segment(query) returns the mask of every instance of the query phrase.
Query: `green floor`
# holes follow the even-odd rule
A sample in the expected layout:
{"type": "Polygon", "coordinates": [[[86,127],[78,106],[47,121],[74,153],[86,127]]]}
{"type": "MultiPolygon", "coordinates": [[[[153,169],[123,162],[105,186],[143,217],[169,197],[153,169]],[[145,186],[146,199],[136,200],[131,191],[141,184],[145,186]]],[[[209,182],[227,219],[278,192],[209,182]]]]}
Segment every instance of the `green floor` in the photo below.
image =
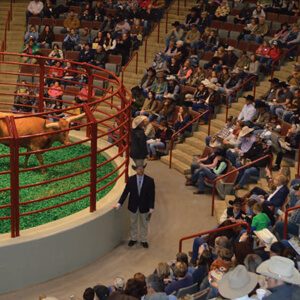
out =
{"type": "MultiPolygon", "coordinates": [[[[68,191],[84,185],[90,183],[90,172],[85,173],[51,183],[44,184],[36,187],[24,188],[20,190],[20,202],[30,201],[68,191]]],[[[86,157],[74,162],[64,164],[47,169],[46,174],[42,174],[40,170],[20,173],[20,186],[41,182],[75,173],[90,167],[90,158],[86,157]]],[[[59,219],[79,211],[89,206],[89,197],[86,197],[81,200],[75,202],[64,206],[28,216],[24,216],[20,218],[20,230],[33,227],[59,219]]],[[[85,195],[89,193],[90,188],[86,187],[69,194],[42,201],[20,205],[20,213],[35,211],[72,200],[85,195]]],[[[74,146],[49,152],[43,154],[45,164],[53,163],[66,160],[84,155],[90,153],[90,147],[80,144],[74,146]]],[[[109,163],[98,169],[97,178],[99,179],[114,170],[114,166],[109,163]]],[[[0,206],[11,202],[10,191],[0,191],[0,206]]],[[[0,189],[6,188],[10,186],[10,174],[5,175],[0,175],[0,189]]],[[[0,233],[10,232],[10,220],[0,220],[0,233]]],[[[0,170],[5,171],[9,170],[10,166],[9,158],[0,158],[0,170]]],[[[115,173],[99,183],[96,188],[98,189],[116,178],[117,174],[115,173]]],[[[97,202],[103,197],[113,188],[113,184],[97,194],[97,202]]],[[[10,216],[10,208],[0,208],[0,217],[10,216]]],[[[29,167],[34,167],[39,165],[35,156],[31,156],[29,160],[29,167]]],[[[0,151],[1,155],[9,153],[9,148],[0,144],[0,151]]],[[[98,164],[105,161],[107,159],[102,155],[98,153],[98,164]]],[[[20,170],[23,170],[24,156],[20,156],[20,170]]],[[[52,146],[59,146],[59,144],[55,144],[52,146]]],[[[24,152],[25,148],[20,151],[24,152]]]]}

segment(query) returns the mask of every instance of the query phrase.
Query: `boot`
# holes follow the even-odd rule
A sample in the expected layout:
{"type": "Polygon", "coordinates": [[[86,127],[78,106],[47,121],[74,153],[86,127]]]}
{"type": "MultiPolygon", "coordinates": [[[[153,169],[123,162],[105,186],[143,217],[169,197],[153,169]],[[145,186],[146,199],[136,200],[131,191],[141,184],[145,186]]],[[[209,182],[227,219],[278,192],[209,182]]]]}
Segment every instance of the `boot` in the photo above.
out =
{"type": "Polygon", "coordinates": [[[157,160],[158,159],[156,155],[152,155],[151,159],[150,157],[149,160],[154,161],[152,160],[157,160]]]}

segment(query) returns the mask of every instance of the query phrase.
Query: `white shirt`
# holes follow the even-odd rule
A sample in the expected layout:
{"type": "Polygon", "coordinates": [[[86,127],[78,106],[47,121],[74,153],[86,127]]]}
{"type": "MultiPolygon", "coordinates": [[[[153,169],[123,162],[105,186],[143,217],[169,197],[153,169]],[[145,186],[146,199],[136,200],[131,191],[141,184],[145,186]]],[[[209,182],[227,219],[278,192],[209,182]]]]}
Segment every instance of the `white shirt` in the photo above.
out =
{"type": "Polygon", "coordinates": [[[284,186],[282,185],[280,186],[278,186],[273,193],[269,195],[269,196],[266,200],[266,201],[270,201],[270,200],[278,191],[280,189],[284,186]]]}
{"type": "Polygon", "coordinates": [[[247,121],[251,120],[254,115],[256,114],[256,110],[254,106],[252,105],[254,104],[248,104],[250,105],[245,104],[241,112],[238,117],[238,120],[247,121]]]}
{"type": "Polygon", "coordinates": [[[38,14],[42,11],[44,6],[42,1],[37,2],[33,1],[32,0],[29,4],[27,9],[29,10],[27,11],[38,13],[38,14]]]}

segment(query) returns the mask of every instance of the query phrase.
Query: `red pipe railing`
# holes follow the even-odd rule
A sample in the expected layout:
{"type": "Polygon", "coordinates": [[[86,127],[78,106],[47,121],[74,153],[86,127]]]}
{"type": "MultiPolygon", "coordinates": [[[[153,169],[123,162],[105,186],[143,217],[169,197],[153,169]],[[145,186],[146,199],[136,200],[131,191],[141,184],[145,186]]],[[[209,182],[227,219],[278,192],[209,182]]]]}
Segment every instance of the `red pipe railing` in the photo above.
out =
{"type": "Polygon", "coordinates": [[[241,170],[253,165],[260,161],[265,159],[269,157],[269,168],[272,173],[272,160],[274,158],[270,155],[266,155],[254,161],[252,161],[249,163],[227,173],[220,176],[213,180],[212,185],[213,183],[212,192],[212,201],[211,212],[211,216],[214,216],[215,198],[216,188],[216,182],[230,175],[240,171],[241,170]]]}
{"type": "Polygon", "coordinates": [[[121,81],[123,85],[124,74],[127,68],[130,64],[135,56],[136,58],[135,74],[139,73],[138,72],[138,52],[136,51],[131,57],[130,59],[123,68],[122,70],[121,81]]]}
{"type": "MultiPolygon", "coordinates": [[[[99,88],[99,90],[106,92],[101,98],[93,97],[89,93],[89,99],[88,103],[65,108],[60,110],[50,110],[40,106],[40,112],[33,115],[36,117],[42,117],[46,118],[50,115],[56,112],[63,112],[70,115],[74,115],[68,111],[77,108],[82,109],[86,115],[87,121],[83,123],[76,121],[76,126],[71,128],[55,130],[55,133],[65,134],[76,128],[85,128],[88,133],[88,138],[74,142],[70,145],[55,146],[50,148],[32,151],[19,153],[19,149],[28,139],[48,136],[54,133],[49,132],[44,132],[34,135],[25,135],[19,136],[16,123],[18,119],[32,117],[33,114],[22,113],[22,115],[15,115],[6,118],[8,131],[12,137],[0,138],[0,143],[7,139],[11,139],[10,146],[11,151],[9,155],[1,155],[1,157],[7,157],[11,156],[10,165],[10,171],[2,171],[0,175],[11,174],[11,179],[10,186],[0,190],[3,191],[11,191],[11,204],[0,205],[0,210],[11,206],[11,216],[5,216],[0,219],[11,219],[11,237],[20,236],[20,220],[23,216],[27,216],[65,206],[88,197],[90,201],[90,211],[96,211],[96,197],[98,193],[113,184],[124,175],[126,181],[128,177],[129,155],[130,121],[131,112],[130,108],[131,96],[127,89],[123,87],[119,79],[113,74],[105,70],[113,80],[93,73],[90,68],[103,71],[102,69],[90,65],[77,63],[76,64],[85,68],[86,74],[92,76],[88,82],[89,90],[96,89],[99,87],[93,85],[93,79],[100,78],[111,83],[111,87],[107,90],[99,88]],[[24,169],[19,169],[20,158],[28,154],[35,154],[49,152],[64,148],[86,143],[91,142],[90,151],[86,154],[41,166],[35,166],[24,169]],[[41,198],[28,200],[20,202],[19,190],[28,189],[50,183],[56,182],[58,183],[65,179],[77,176],[89,172],[90,178],[89,182],[71,189],[59,192],[41,198]],[[90,158],[90,164],[83,169],[77,172],[46,180],[27,184],[20,185],[19,180],[19,174],[31,171],[38,171],[43,168],[50,168],[77,161],[84,158],[90,158]],[[26,206],[37,202],[46,201],[84,189],[84,194],[76,197],[63,203],[55,204],[45,208],[27,211],[26,206]],[[97,143],[98,139],[107,137],[115,131],[120,137],[115,142],[98,150],[97,143]],[[115,146],[119,146],[119,152],[102,163],[97,163],[97,155],[115,146]],[[99,177],[98,170],[109,163],[113,162],[125,155],[125,157],[112,171],[99,177]],[[117,110],[115,114],[110,114],[103,110],[98,109],[100,104],[108,106],[117,110]],[[112,97],[117,97],[121,102],[121,108],[111,102],[112,97]],[[107,123],[111,120],[115,120],[119,123],[117,127],[113,127],[107,123]],[[102,130],[101,126],[109,128],[109,131],[102,130]],[[104,182],[102,187],[97,186],[100,182],[104,182]],[[114,92],[110,90],[115,85],[116,87],[114,92]],[[103,113],[105,117],[98,116],[103,113]],[[110,178],[113,174],[115,178],[110,178]]],[[[29,74],[33,77],[39,77],[38,85],[30,84],[25,85],[29,87],[39,87],[43,89],[49,89],[44,86],[45,69],[49,67],[43,65],[45,57],[35,56],[40,63],[40,74],[29,74]]],[[[51,98],[36,96],[36,100],[41,98],[41,102],[51,98]]],[[[69,106],[71,101],[57,100],[69,106]]],[[[16,93],[11,93],[3,92],[2,95],[19,95],[16,93]]],[[[14,72],[0,72],[0,74],[12,75],[14,72]]],[[[10,62],[1,62],[9,65],[20,64],[8,61],[10,62]]],[[[20,56],[20,54],[15,54],[5,53],[5,55],[20,56]]],[[[2,105],[16,105],[13,103],[0,103],[2,105]]],[[[19,85],[15,83],[6,83],[9,85],[19,85]]],[[[35,107],[28,105],[23,105],[27,107],[35,107]]],[[[4,54],[0,51],[0,56],[4,54]]],[[[75,80],[71,83],[77,83],[75,80]]],[[[30,98],[35,96],[29,95],[30,98]]],[[[18,75],[22,75],[21,71],[18,75]]],[[[5,111],[12,113],[8,110],[5,111]]]]}
{"type": "Polygon", "coordinates": [[[297,209],[300,209],[300,206],[296,206],[286,209],[284,219],[284,224],[283,239],[287,239],[287,229],[288,217],[288,213],[297,209]]]}
{"type": "Polygon", "coordinates": [[[274,73],[274,69],[275,63],[279,62],[277,63],[279,64],[280,59],[287,55],[289,52],[295,49],[297,50],[296,53],[296,62],[298,62],[299,49],[298,44],[297,44],[292,47],[292,48],[285,51],[276,59],[273,60],[271,68],[271,79],[273,79],[274,73]]]}
{"type": "Polygon", "coordinates": [[[157,28],[157,43],[159,43],[160,29],[160,22],[158,22],[152,29],[148,36],[146,37],[144,42],[145,42],[144,59],[144,63],[148,62],[147,61],[147,54],[148,40],[152,35],[156,28],[157,28]]]}
{"type": "Polygon", "coordinates": [[[255,99],[256,89],[256,76],[254,75],[244,82],[239,86],[227,95],[226,102],[226,113],[225,122],[227,121],[229,110],[229,100],[230,96],[240,89],[244,87],[247,83],[253,80],[254,82],[253,92],[253,96],[255,99]]]}
{"type": "Polygon", "coordinates": [[[191,239],[205,235],[209,234],[213,232],[217,232],[222,231],[233,228],[243,225],[247,226],[247,232],[249,233],[251,232],[251,228],[249,223],[245,222],[240,222],[234,224],[225,226],[210,230],[187,236],[183,237],[179,240],[179,252],[182,252],[182,245],[183,241],[191,239]]]}
{"type": "Polygon", "coordinates": [[[184,127],[180,129],[172,135],[170,143],[170,153],[169,164],[169,168],[172,168],[172,163],[173,145],[174,139],[177,135],[188,127],[191,126],[202,117],[207,114],[209,114],[208,125],[208,136],[210,135],[211,117],[211,112],[210,110],[206,110],[206,111],[200,114],[190,122],[184,126],[184,127]]]}
{"type": "MultiPolygon", "coordinates": [[[[166,22],[165,29],[165,33],[168,33],[168,23],[169,13],[176,1],[176,0],[174,0],[170,5],[167,10],[166,13],[166,22]]],[[[179,15],[179,11],[177,7],[177,15],[179,15]]],[[[178,8],[179,6],[179,0],[177,0],[178,3],[178,8]]]]}

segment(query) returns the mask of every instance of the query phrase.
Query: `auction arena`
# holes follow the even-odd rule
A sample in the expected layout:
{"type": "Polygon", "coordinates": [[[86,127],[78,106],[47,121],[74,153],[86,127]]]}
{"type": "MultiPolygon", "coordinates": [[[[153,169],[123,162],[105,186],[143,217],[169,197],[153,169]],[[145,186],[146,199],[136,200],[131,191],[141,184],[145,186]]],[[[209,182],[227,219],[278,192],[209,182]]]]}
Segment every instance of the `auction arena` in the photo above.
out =
{"type": "MultiPolygon", "coordinates": [[[[126,208],[117,213],[111,209],[111,205],[117,201],[123,188],[128,175],[129,168],[130,95],[115,74],[91,65],[71,61],[74,78],[56,78],[63,91],[63,95],[54,101],[48,94],[51,84],[47,85],[48,79],[54,79],[47,74],[52,67],[46,64],[47,57],[39,57],[36,65],[18,63],[20,54],[0,53],[0,72],[6,75],[7,81],[0,84],[8,87],[15,86],[16,92],[1,93],[0,134],[0,255],[2,263],[0,270],[0,275],[3,280],[0,284],[1,293],[53,278],[71,271],[90,262],[103,255],[119,244],[127,232],[128,225],[126,208]],[[30,98],[32,105],[13,103],[19,95],[18,89],[21,85],[29,91],[24,97],[30,98]],[[87,101],[80,101],[77,97],[81,89],[87,89],[87,101]],[[19,65],[19,73],[10,72],[10,65],[19,65]],[[18,83],[11,80],[17,76],[18,83]]],[[[64,66],[66,61],[57,59],[64,66]]]]}

